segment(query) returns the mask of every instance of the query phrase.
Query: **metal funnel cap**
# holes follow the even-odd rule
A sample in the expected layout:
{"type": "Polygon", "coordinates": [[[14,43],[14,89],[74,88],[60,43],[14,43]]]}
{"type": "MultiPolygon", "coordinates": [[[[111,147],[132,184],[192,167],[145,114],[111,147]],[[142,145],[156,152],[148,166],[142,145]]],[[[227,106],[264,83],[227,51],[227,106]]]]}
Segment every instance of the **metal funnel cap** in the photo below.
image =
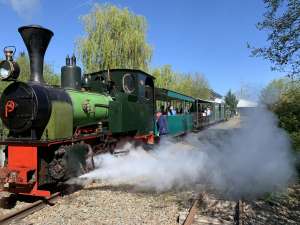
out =
{"type": "Polygon", "coordinates": [[[43,72],[43,70],[44,56],[50,41],[54,33],[50,30],[38,25],[30,25],[28,26],[23,26],[18,29],[19,33],[20,33],[27,48],[30,60],[30,66],[31,72],[30,81],[44,83],[43,72]]]}

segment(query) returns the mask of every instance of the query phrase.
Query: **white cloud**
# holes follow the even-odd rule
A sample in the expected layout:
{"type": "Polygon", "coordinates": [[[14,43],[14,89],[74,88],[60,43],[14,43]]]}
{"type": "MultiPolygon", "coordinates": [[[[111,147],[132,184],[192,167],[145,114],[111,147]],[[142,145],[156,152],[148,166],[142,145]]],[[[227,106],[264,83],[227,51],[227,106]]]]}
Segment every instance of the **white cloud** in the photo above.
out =
{"type": "Polygon", "coordinates": [[[31,20],[31,19],[39,8],[40,8],[41,1],[39,0],[1,0],[0,2],[8,5],[22,18],[27,20],[31,20]]]}

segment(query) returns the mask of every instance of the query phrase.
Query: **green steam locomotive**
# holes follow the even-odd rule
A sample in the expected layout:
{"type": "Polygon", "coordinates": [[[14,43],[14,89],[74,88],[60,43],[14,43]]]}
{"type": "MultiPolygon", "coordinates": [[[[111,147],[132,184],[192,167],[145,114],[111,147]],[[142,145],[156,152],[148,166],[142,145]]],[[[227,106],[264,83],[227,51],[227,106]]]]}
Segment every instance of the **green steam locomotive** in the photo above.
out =
{"type": "Polygon", "coordinates": [[[133,140],[153,144],[158,137],[164,134],[177,135],[201,128],[224,119],[224,104],[193,98],[170,90],[155,88],[154,77],[140,70],[116,69],[102,71],[81,75],[81,69],[76,64],[76,56],[66,57],[66,65],[61,68],[61,87],[50,86],[45,83],[43,76],[44,55],[54,32],[40,26],[34,25],[18,28],[29,53],[31,75],[28,83],[17,81],[20,70],[17,63],[13,61],[13,50],[8,47],[5,51],[5,59],[0,64],[0,76],[3,81],[10,81],[11,83],[1,95],[0,116],[3,124],[8,132],[7,136],[3,137],[0,144],[6,146],[5,151],[6,158],[4,166],[0,170],[0,188],[6,191],[19,194],[38,196],[51,196],[49,185],[58,183],[91,170],[94,166],[93,155],[105,152],[114,152],[117,144],[122,140],[133,140]],[[164,118],[164,133],[160,132],[158,120],[155,113],[161,111],[160,118],[164,118]],[[171,106],[178,109],[169,116],[166,111],[171,106]],[[210,109],[210,115],[203,115],[204,109],[210,109]]]}

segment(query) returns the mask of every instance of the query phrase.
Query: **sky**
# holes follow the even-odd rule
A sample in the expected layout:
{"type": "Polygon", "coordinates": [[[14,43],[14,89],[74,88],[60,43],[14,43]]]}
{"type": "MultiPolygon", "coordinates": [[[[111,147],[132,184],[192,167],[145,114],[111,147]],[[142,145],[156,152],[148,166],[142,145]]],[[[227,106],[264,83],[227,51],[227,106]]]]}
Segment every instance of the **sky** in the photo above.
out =
{"type": "Polygon", "coordinates": [[[80,20],[80,16],[89,13],[94,3],[111,3],[121,7],[127,7],[136,14],[145,16],[148,25],[147,40],[154,49],[151,67],[157,67],[167,64],[171,65],[174,70],[180,72],[199,72],[205,75],[212,89],[221,94],[226,94],[227,90],[239,91],[247,86],[248,92],[255,92],[272,80],[284,75],[270,70],[271,63],[261,58],[250,57],[250,51],[247,47],[247,42],[254,46],[260,47],[266,45],[266,33],[258,30],[255,25],[260,21],[265,10],[263,0],[180,0],[146,0],[142,1],[132,0],[115,1],[85,0],[54,0],[50,1],[42,0],[0,0],[0,18],[1,24],[0,49],[8,45],[15,45],[18,53],[26,49],[17,30],[21,25],[38,24],[54,31],[54,35],[45,56],[46,62],[53,65],[55,72],[59,73],[61,67],[65,61],[65,55],[74,53],[75,47],[75,41],[84,34],[83,25],[80,20]]]}

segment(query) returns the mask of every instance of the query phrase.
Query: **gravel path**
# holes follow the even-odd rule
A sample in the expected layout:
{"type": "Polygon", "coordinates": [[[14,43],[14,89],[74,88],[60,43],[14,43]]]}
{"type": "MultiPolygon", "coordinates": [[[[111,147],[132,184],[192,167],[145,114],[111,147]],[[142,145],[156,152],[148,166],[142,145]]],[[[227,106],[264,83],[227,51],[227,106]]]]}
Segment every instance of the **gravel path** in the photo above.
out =
{"type": "Polygon", "coordinates": [[[220,123],[214,125],[208,128],[209,129],[219,129],[223,130],[235,128],[239,128],[240,126],[240,117],[238,116],[236,116],[227,121],[220,123]]]}
{"type": "Polygon", "coordinates": [[[107,183],[101,183],[97,182],[88,185],[83,189],[60,199],[56,205],[47,207],[31,215],[17,224],[30,224],[43,225],[66,224],[79,224],[83,225],[88,224],[123,224],[121,225],[130,224],[154,224],[152,225],[164,224],[169,225],[177,223],[178,207],[175,195],[169,194],[160,194],[138,193],[131,190],[131,187],[126,186],[114,187],[107,183]]]}

